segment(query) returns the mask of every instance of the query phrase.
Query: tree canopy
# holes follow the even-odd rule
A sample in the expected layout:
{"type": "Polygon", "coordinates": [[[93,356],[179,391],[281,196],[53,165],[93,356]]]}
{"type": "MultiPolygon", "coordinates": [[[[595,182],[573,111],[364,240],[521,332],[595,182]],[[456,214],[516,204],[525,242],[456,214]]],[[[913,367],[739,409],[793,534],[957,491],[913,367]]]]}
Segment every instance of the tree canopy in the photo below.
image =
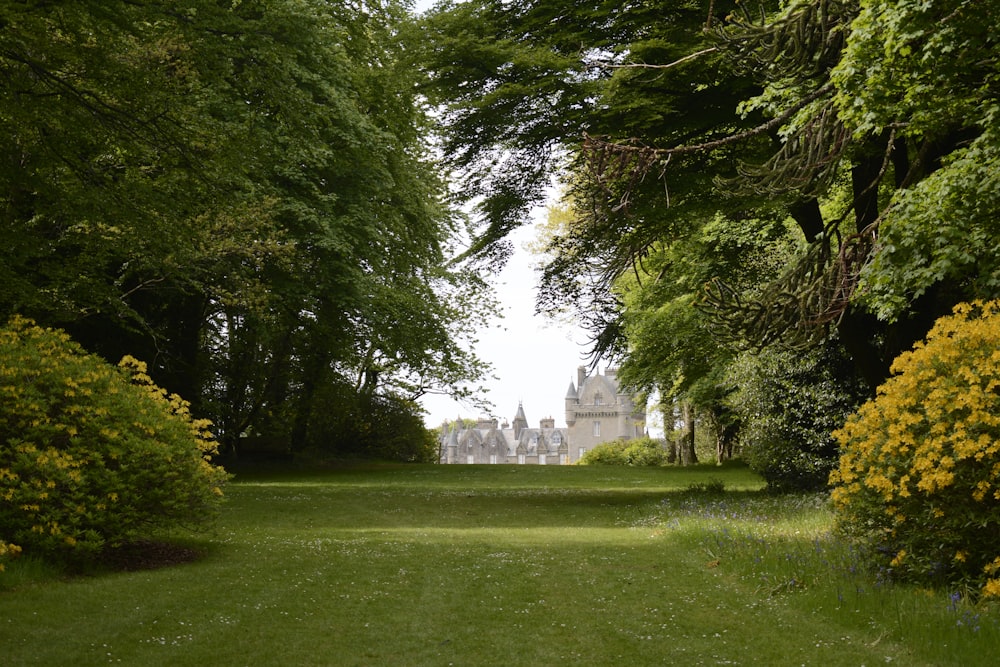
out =
{"type": "Polygon", "coordinates": [[[991,295],[997,290],[992,119],[996,108],[996,48],[981,12],[964,2],[895,3],[817,0],[767,4],[751,12],[738,3],[619,3],[473,0],[441,6],[424,27],[434,44],[428,67],[432,93],[443,108],[446,138],[455,166],[464,169],[492,224],[481,237],[485,247],[516,222],[552,172],[561,169],[573,195],[576,218],[552,244],[543,298],[574,301],[594,328],[596,351],[638,360],[631,378],[640,384],[665,383],[648,369],[674,376],[697,355],[675,330],[697,310],[719,344],[807,346],[836,335],[872,388],[886,376],[891,360],[927,330],[934,318],[962,298],[991,295]],[[517,174],[483,167],[527,155],[529,167],[517,174]],[[778,264],[762,260],[774,243],[783,256],[778,264]],[[641,337],[650,318],[663,337],[641,337]]]}
{"type": "Polygon", "coordinates": [[[329,3],[317,0],[144,2],[73,0],[57,3],[6,3],[0,10],[0,127],[9,142],[0,174],[0,310],[66,328],[81,344],[115,361],[126,353],[148,361],[153,378],[209,413],[230,442],[248,433],[305,439],[318,398],[331,386],[399,399],[415,410],[412,401],[428,390],[467,395],[484,366],[468,349],[468,334],[456,321],[485,304],[479,276],[448,264],[461,225],[425,139],[428,119],[417,97],[401,34],[410,16],[400,0],[329,3]]]}
{"type": "Polygon", "coordinates": [[[63,327],[86,347],[114,361],[127,353],[148,361],[154,379],[212,416],[226,440],[248,434],[316,444],[347,428],[324,419],[324,406],[337,399],[359,411],[397,410],[428,390],[468,396],[485,367],[468,349],[472,332],[464,326],[488,306],[479,269],[504,259],[506,237],[559,175],[571,211],[548,243],[539,311],[563,311],[569,302],[592,333],[595,353],[621,361],[624,381],[723,413],[731,362],[745,349],[841,346],[870,391],[886,377],[891,361],[958,301],[998,296],[997,44],[989,26],[1000,10],[998,2],[829,0],[764,1],[753,9],[735,1],[618,3],[607,0],[446,0],[415,21],[405,0],[186,2],[69,0],[58,3],[6,3],[0,10],[0,127],[10,147],[0,169],[0,311],[63,327]],[[453,262],[465,227],[437,156],[483,219],[464,255],[483,264],[453,262]]]}
{"type": "MultiPolygon", "coordinates": [[[[548,244],[539,311],[570,302],[591,332],[594,354],[620,360],[623,381],[677,400],[694,401],[716,418],[732,411],[733,363],[743,350],[845,348],[819,358],[846,359],[871,393],[889,374],[890,364],[958,301],[998,296],[996,176],[997,44],[989,27],[1000,3],[819,0],[784,2],[650,2],[638,3],[471,0],[442,4],[426,19],[428,94],[440,106],[447,154],[478,196],[487,221],[477,248],[485,254],[516,223],[555,173],[562,177],[572,214],[548,244]]],[[[845,378],[838,404],[851,405],[852,374],[836,368],[833,376],[845,378]]]]}

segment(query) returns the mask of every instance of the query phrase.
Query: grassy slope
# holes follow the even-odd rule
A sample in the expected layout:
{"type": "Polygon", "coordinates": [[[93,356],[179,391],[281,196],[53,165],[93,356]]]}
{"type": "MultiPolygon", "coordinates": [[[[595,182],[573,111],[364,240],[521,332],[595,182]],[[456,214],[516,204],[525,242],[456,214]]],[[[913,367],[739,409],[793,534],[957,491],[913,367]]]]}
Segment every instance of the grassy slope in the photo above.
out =
{"type": "MultiPolygon", "coordinates": [[[[218,535],[200,542],[209,555],[197,563],[150,572],[122,573],[62,581],[45,580],[0,593],[0,665],[450,665],[749,665],[974,664],[995,649],[996,624],[975,631],[961,624],[973,611],[945,608],[948,596],[925,596],[913,591],[875,592],[866,581],[839,574],[850,567],[823,536],[830,515],[815,499],[770,499],[756,492],[761,483],[743,469],[654,470],[499,466],[401,466],[311,474],[243,476],[232,485],[218,535]],[[680,491],[713,478],[725,481],[727,495],[696,495],[680,491]]],[[[980,627],[994,621],[976,617],[980,627]]]]}

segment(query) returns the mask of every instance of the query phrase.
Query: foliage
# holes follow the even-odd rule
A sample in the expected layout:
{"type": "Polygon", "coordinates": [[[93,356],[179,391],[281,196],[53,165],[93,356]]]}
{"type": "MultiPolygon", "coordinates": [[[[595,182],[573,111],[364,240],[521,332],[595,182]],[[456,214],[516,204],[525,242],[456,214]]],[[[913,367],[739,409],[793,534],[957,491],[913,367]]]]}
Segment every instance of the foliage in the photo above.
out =
{"type": "Polygon", "coordinates": [[[668,455],[663,442],[647,437],[624,440],[620,439],[600,444],[588,450],[578,461],[576,465],[606,465],[644,467],[656,467],[665,465],[668,461],[668,455]]]}
{"type": "Polygon", "coordinates": [[[733,368],[729,381],[736,389],[728,400],[744,425],[741,435],[743,457],[755,471],[763,477],[774,490],[787,491],[823,489],[837,460],[837,445],[831,434],[859,404],[865,395],[863,386],[854,374],[852,366],[835,343],[831,343],[809,353],[769,350],[756,354],[744,354],[733,368]]]}
{"type": "Polygon", "coordinates": [[[613,3],[473,0],[443,5],[426,23],[435,43],[427,62],[431,89],[444,108],[445,141],[488,206],[490,232],[502,233],[545,175],[564,172],[575,219],[551,240],[540,298],[545,306],[570,303],[591,331],[595,353],[622,358],[623,373],[662,392],[722,377],[735,349],[786,345],[805,350],[836,337],[871,393],[888,375],[891,360],[923,335],[937,318],[960,300],[997,296],[997,96],[998,50],[989,26],[1000,5],[949,0],[930,2],[859,0],[800,0],[749,7],[738,3],[613,3]],[[532,176],[521,183],[508,171],[486,168],[511,145],[531,161],[532,176]],[[699,321],[686,311],[697,308],[706,317],[699,321]],[[780,252],[760,255],[769,242],[780,252]]]}
{"type": "Polygon", "coordinates": [[[720,464],[737,458],[742,460],[738,446],[739,421],[735,412],[725,403],[720,400],[715,411],[704,408],[695,409],[690,405],[686,415],[684,404],[666,405],[659,406],[665,416],[667,427],[664,432],[668,454],[668,461],[672,463],[691,464],[694,460],[699,464],[720,464]],[[687,423],[685,417],[691,417],[694,422],[694,454],[690,452],[691,424],[687,423]],[[720,452],[721,445],[725,445],[725,450],[720,452]]]}
{"type": "Polygon", "coordinates": [[[947,284],[958,296],[994,298],[1000,291],[1000,273],[995,254],[1000,191],[996,176],[1000,139],[995,129],[998,109],[997,80],[1000,69],[995,38],[987,27],[1000,18],[1000,6],[995,2],[969,4],[953,0],[930,3],[900,2],[885,3],[862,0],[844,56],[831,75],[838,88],[837,101],[841,115],[855,132],[893,132],[920,146],[912,161],[911,173],[932,164],[927,177],[895,193],[880,222],[881,248],[863,275],[863,298],[884,319],[904,316],[913,299],[947,284]],[[946,154],[941,147],[957,143],[956,150],[946,154]]]}
{"type": "Polygon", "coordinates": [[[1000,268],[995,250],[1000,231],[1000,138],[996,131],[993,113],[984,117],[985,126],[983,134],[948,159],[946,167],[929,176],[913,188],[899,194],[882,224],[882,250],[862,272],[863,298],[883,319],[895,318],[905,314],[913,299],[945,288],[961,295],[995,296],[1000,293],[1000,268]]]}
{"type": "Polygon", "coordinates": [[[17,557],[21,553],[22,549],[19,545],[0,541],[0,573],[5,569],[4,561],[17,557]]]}
{"type": "Polygon", "coordinates": [[[375,460],[421,463],[435,462],[439,456],[436,432],[425,427],[419,406],[400,398],[377,395],[359,395],[347,388],[343,388],[336,396],[327,395],[320,403],[326,407],[322,414],[313,415],[309,432],[300,447],[299,458],[316,463],[332,459],[370,458],[375,460]]]}
{"type": "MultiPolygon", "coordinates": [[[[713,457],[721,461],[731,455],[741,422],[725,400],[732,389],[725,384],[725,374],[740,349],[730,340],[722,340],[711,319],[701,309],[699,296],[706,282],[722,274],[729,282],[749,288],[762,272],[777,271],[789,255],[790,236],[785,225],[763,221],[744,228],[732,228],[723,217],[718,216],[682,238],[652,247],[643,262],[644,274],[626,273],[614,283],[622,305],[620,319],[627,346],[627,356],[619,368],[622,381],[648,391],[658,390],[664,408],[671,412],[676,401],[688,404],[711,425],[716,436],[713,457]],[[655,275],[671,279],[651,279],[655,275]]],[[[672,421],[672,414],[665,414],[665,420],[672,421]]]]}
{"type": "Polygon", "coordinates": [[[1000,301],[957,305],[952,316],[940,318],[926,339],[893,363],[894,375],[879,389],[877,398],[864,404],[835,435],[843,450],[838,467],[830,474],[840,527],[869,548],[879,564],[898,577],[936,585],[963,584],[980,589],[984,596],[1000,597],[1000,552],[997,547],[1000,528],[1000,301]]]}
{"type": "Polygon", "coordinates": [[[114,362],[126,354],[148,360],[155,382],[190,399],[196,412],[213,418],[220,440],[234,447],[242,435],[278,431],[289,442],[307,432],[325,382],[342,382],[362,390],[414,399],[431,390],[461,396],[472,393],[484,366],[469,350],[471,333],[458,322],[481,315],[489,294],[476,273],[451,263],[462,227],[425,138],[426,119],[401,33],[411,19],[402,0],[343,4],[311,0],[143,2],[120,0],[69,0],[57,3],[4,3],[0,9],[0,130],[10,150],[0,166],[0,317],[18,313],[66,330],[86,349],[114,362]]]}
{"type": "Polygon", "coordinates": [[[118,369],[85,352],[63,332],[38,327],[29,321],[16,317],[0,333],[0,498],[0,543],[13,542],[28,554],[77,560],[158,527],[206,525],[212,520],[227,474],[209,461],[216,448],[206,421],[192,418],[186,402],[153,384],[140,361],[126,357],[118,369]]]}

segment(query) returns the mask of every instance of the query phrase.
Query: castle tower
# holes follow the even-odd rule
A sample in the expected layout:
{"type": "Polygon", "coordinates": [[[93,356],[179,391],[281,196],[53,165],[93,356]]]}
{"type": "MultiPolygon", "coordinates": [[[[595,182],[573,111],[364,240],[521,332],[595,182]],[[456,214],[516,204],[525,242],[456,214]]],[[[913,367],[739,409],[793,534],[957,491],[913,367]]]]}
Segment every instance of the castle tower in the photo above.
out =
{"type": "Polygon", "coordinates": [[[578,385],[571,385],[572,397],[568,394],[566,398],[567,421],[570,451],[570,462],[576,462],[590,449],[604,442],[617,439],[629,439],[639,436],[645,417],[645,406],[637,404],[636,398],[621,388],[618,383],[617,368],[606,369],[604,374],[587,375],[585,366],[578,369],[578,385]]]}
{"type": "Polygon", "coordinates": [[[565,399],[565,420],[567,425],[571,427],[575,424],[576,418],[576,408],[579,403],[579,400],[576,387],[571,380],[565,399]]]}
{"type": "Polygon", "coordinates": [[[523,405],[519,402],[517,413],[513,421],[514,436],[515,440],[518,440],[522,431],[528,427],[528,423],[523,409],[523,405]]]}
{"type": "Polygon", "coordinates": [[[446,463],[456,463],[458,459],[459,435],[459,430],[460,420],[456,420],[453,425],[447,437],[446,445],[445,460],[446,463]]]}

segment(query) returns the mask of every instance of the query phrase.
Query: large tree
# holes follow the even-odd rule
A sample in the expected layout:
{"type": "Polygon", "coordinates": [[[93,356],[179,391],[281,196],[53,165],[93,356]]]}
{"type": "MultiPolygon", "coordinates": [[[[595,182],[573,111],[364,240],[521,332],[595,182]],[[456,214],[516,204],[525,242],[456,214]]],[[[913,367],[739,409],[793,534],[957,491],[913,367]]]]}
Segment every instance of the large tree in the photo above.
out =
{"type": "Polygon", "coordinates": [[[458,393],[481,373],[481,363],[463,347],[465,332],[456,323],[459,303],[477,306],[476,277],[448,267],[451,239],[459,227],[422,134],[427,121],[414,93],[412,72],[404,65],[400,29],[409,18],[404,1],[329,3],[318,0],[145,2],[70,0],[58,3],[6,3],[0,10],[0,128],[9,142],[0,172],[0,312],[19,312],[67,329],[88,347],[114,360],[127,353],[146,359],[156,380],[210,411],[228,438],[280,426],[282,437],[304,437],[325,387],[336,383],[355,393],[382,393],[407,402],[430,390],[458,393]]]}
{"type": "MultiPolygon", "coordinates": [[[[747,13],[735,2],[638,3],[471,0],[442,7],[426,24],[437,40],[428,66],[456,166],[465,169],[491,223],[481,238],[487,246],[513,224],[553,168],[568,170],[578,216],[570,232],[555,240],[545,276],[550,301],[572,299],[594,327],[596,351],[622,355],[635,383],[664,387],[689,373],[705,338],[684,333],[697,306],[719,345],[806,347],[836,335],[872,391],[888,374],[889,363],[958,300],[997,293],[993,118],[996,110],[996,46],[982,14],[964,2],[897,3],[818,0],[768,4],[747,13]],[[699,252],[713,226],[735,241],[751,227],[762,231],[786,228],[784,266],[775,274],[768,263],[753,269],[758,253],[699,252]],[[709,289],[687,282],[663,254],[696,254],[709,289]],[[482,168],[522,159],[524,171],[482,168]]],[[[982,9],[991,18],[999,6],[989,1],[982,9]]]]}

